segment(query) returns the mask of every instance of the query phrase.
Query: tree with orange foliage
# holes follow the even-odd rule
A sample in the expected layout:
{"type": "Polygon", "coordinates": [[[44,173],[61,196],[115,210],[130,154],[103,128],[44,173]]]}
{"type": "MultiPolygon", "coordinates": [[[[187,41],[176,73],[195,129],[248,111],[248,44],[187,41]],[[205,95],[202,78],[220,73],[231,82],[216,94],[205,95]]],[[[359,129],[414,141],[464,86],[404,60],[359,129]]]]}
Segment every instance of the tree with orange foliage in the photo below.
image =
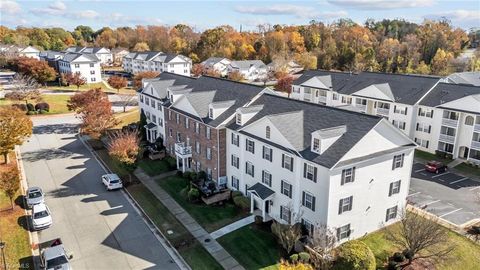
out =
{"type": "Polygon", "coordinates": [[[126,87],[128,82],[126,78],[119,76],[110,76],[108,80],[108,84],[117,90],[117,93],[119,93],[119,90],[122,88],[126,87]]]}
{"type": "Polygon", "coordinates": [[[276,88],[279,91],[284,92],[288,94],[288,96],[289,98],[292,91],[293,76],[288,75],[278,79],[277,85],[276,88]]]}
{"type": "Polygon", "coordinates": [[[197,77],[203,74],[205,69],[203,65],[201,64],[194,64],[192,67],[192,74],[196,77],[197,77]]]}
{"type": "Polygon", "coordinates": [[[139,154],[140,149],[139,145],[140,141],[138,133],[134,131],[119,131],[112,134],[109,141],[107,148],[110,156],[123,167],[127,170],[129,174],[129,179],[131,183],[131,173],[134,171],[136,162],[139,154]]]}
{"type": "Polygon", "coordinates": [[[142,80],[144,79],[153,78],[157,77],[160,73],[159,72],[151,71],[144,71],[146,72],[141,72],[135,75],[134,78],[134,85],[135,89],[140,89],[142,86],[142,80]]]}
{"type": "Polygon", "coordinates": [[[25,75],[33,77],[38,83],[44,84],[48,81],[53,81],[56,77],[56,73],[53,68],[49,66],[47,62],[42,60],[38,60],[34,58],[26,57],[20,57],[15,60],[13,64],[16,68],[18,72],[25,74],[25,75]]]}
{"type": "Polygon", "coordinates": [[[240,81],[244,80],[244,76],[237,70],[233,71],[228,74],[228,79],[232,80],[233,81],[240,81]]]}
{"type": "Polygon", "coordinates": [[[83,77],[82,77],[80,73],[68,73],[65,78],[68,84],[71,84],[77,86],[77,92],[79,89],[79,87],[86,84],[86,79],[83,77]]]}

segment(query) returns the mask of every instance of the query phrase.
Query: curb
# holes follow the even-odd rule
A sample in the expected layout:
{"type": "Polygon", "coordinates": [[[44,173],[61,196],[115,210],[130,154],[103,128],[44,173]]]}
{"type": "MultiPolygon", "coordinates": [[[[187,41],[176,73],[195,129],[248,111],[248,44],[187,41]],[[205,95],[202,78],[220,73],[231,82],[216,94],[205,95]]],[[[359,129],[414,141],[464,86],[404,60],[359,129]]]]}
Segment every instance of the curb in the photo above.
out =
{"type": "MultiPolygon", "coordinates": [[[[40,253],[38,247],[39,240],[38,237],[38,233],[35,231],[28,230],[29,236],[29,241],[30,243],[33,263],[34,269],[39,269],[39,263],[38,259],[40,255],[40,253]]],[[[21,153],[18,145],[16,145],[14,150],[16,155],[17,165],[18,168],[20,172],[21,181],[21,187],[22,195],[26,196],[25,195],[26,190],[28,189],[28,185],[23,164],[21,153]]],[[[29,212],[27,208],[24,209],[25,215],[28,216],[29,212]]],[[[27,220],[27,224],[28,226],[28,222],[27,220]]]]}
{"type": "MultiPolygon", "coordinates": [[[[138,203],[128,191],[126,188],[121,189],[122,193],[133,207],[137,213],[141,216],[147,226],[155,236],[156,238],[166,250],[167,252],[179,267],[180,269],[187,270],[192,270],[188,264],[168,240],[155,224],[139,205],[138,203]]],[[[97,161],[106,173],[112,173],[112,172],[101,158],[92,150],[90,146],[86,143],[81,135],[77,135],[79,139],[86,148],[93,156],[97,161]]]]}

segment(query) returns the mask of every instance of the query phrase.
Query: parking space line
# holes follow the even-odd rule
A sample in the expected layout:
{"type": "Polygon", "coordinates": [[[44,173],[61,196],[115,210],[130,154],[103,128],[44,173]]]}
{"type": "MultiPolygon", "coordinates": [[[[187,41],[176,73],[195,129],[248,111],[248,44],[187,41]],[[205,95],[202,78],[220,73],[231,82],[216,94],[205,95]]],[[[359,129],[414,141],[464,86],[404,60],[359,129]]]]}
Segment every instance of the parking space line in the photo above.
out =
{"type": "Polygon", "coordinates": [[[444,173],[432,176],[431,178],[436,178],[444,175],[450,173],[448,172],[444,172],[444,173]]]}
{"type": "Polygon", "coordinates": [[[480,186],[475,187],[468,190],[471,191],[472,191],[480,188],[480,186]]]}
{"type": "Polygon", "coordinates": [[[450,214],[454,213],[463,209],[464,208],[459,208],[455,210],[454,210],[439,216],[441,218],[450,214]]]}
{"type": "Polygon", "coordinates": [[[454,184],[468,179],[470,178],[466,177],[452,182],[450,182],[450,184],[454,184]]]}
{"type": "Polygon", "coordinates": [[[440,200],[436,200],[425,204],[423,205],[425,206],[435,203],[442,201],[440,200]]]}
{"type": "Polygon", "coordinates": [[[414,196],[419,194],[422,192],[417,192],[407,195],[407,197],[414,196]]]}
{"type": "Polygon", "coordinates": [[[416,173],[420,172],[425,170],[426,169],[422,169],[418,170],[415,170],[416,173]]]}

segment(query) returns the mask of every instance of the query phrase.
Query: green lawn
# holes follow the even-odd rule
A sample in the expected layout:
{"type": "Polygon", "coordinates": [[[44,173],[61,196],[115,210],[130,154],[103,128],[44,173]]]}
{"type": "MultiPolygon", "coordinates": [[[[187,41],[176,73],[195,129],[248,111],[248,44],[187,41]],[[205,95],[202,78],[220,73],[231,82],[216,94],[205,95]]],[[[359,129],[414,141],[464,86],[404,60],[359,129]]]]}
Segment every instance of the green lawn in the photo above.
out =
{"type": "Polygon", "coordinates": [[[247,216],[247,213],[243,212],[232,203],[228,202],[221,206],[206,205],[201,202],[196,204],[188,202],[181,193],[181,190],[185,188],[187,184],[187,180],[177,176],[172,176],[158,181],[156,182],[169,193],[196,221],[205,229],[209,232],[212,232],[220,228],[246,216],[247,216]]]}
{"type": "Polygon", "coordinates": [[[141,184],[135,184],[137,185],[132,185],[127,188],[130,193],[141,206],[146,213],[167,238],[170,242],[179,252],[192,269],[196,270],[223,269],[215,260],[172,214],[146,187],[141,184]],[[167,233],[168,229],[172,231],[172,235],[167,233]]]}
{"type": "MultiPolygon", "coordinates": [[[[101,83],[95,83],[87,84],[83,85],[78,88],[78,91],[87,91],[91,89],[97,88],[101,88],[104,92],[117,93],[117,89],[110,89],[106,87],[106,85],[100,82],[101,83]]],[[[52,86],[47,86],[46,89],[54,91],[77,91],[77,86],[74,85],[66,86],[50,85],[52,86]]],[[[122,88],[121,90],[120,88],[120,93],[134,93],[134,90],[131,88],[122,88]]]]}
{"type": "Polygon", "coordinates": [[[421,159],[425,161],[436,160],[442,162],[446,164],[452,161],[451,159],[444,159],[439,157],[434,154],[416,149],[415,152],[415,158],[421,159]]]}
{"type": "MultiPolygon", "coordinates": [[[[66,113],[70,112],[67,107],[67,102],[70,98],[70,96],[68,95],[42,95],[42,102],[47,102],[50,106],[50,110],[47,114],[57,114],[66,113]]],[[[0,106],[3,105],[9,105],[17,103],[21,103],[24,104],[24,101],[13,101],[5,99],[0,99],[0,106]]],[[[30,102],[34,105],[38,102],[32,101],[30,102]]]]}
{"type": "MultiPolygon", "coordinates": [[[[477,269],[480,264],[480,246],[474,243],[468,239],[454,232],[449,232],[449,243],[455,245],[455,248],[452,254],[450,254],[451,259],[437,263],[436,265],[437,269],[448,270],[458,270],[456,269],[472,270],[477,269]]],[[[377,268],[380,268],[387,260],[388,256],[392,256],[394,252],[400,252],[401,248],[397,247],[391,242],[386,239],[385,234],[385,230],[381,230],[376,232],[372,233],[361,239],[366,244],[372,249],[377,261],[377,268]]],[[[399,226],[399,223],[397,223],[390,226],[399,226]]]]}
{"type": "Polygon", "coordinates": [[[140,114],[138,109],[134,109],[126,112],[118,113],[117,113],[114,115],[117,120],[119,120],[119,124],[114,128],[120,128],[126,125],[133,123],[137,123],[140,119],[140,114]]]}
{"type": "Polygon", "coordinates": [[[170,167],[172,163],[175,164],[175,159],[171,158],[172,157],[168,157],[162,160],[151,160],[147,158],[143,159],[139,161],[138,166],[142,169],[150,176],[154,176],[170,171],[170,167]]]}
{"type": "Polygon", "coordinates": [[[480,168],[471,166],[465,163],[462,163],[458,165],[453,168],[464,174],[466,174],[466,176],[475,176],[478,178],[480,178],[480,168]]]}
{"type": "Polygon", "coordinates": [[[99,157],[103,160],[112,171],[121,177],[127,177],[129,173],[126,169],[116,162],[110,158],[109,154],[107,149],[100,149],[102,150],[97,150],[95,151],[99,157]]]}
{"type": "Polygon", "coordinates": [[[279,246],[273,234],[272,233],[255,228],[255,225],[249,225],[219,238],[218,241],[239,263],[247,269],[263,269],[268,267],[268,269],[277,269],[276,265],[284,255],[283,249],[279,246]]]}

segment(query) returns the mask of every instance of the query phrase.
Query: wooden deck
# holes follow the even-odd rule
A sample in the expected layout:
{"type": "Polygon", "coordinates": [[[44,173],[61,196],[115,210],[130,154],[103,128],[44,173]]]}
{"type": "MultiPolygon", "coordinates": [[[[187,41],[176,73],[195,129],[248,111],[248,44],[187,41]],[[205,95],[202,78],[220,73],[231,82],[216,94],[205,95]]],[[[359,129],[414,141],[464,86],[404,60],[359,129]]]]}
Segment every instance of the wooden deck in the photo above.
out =
{"type": "Polygon", "coordinates": [[[230,199],[231,193],[231,191],[227,189],[227,190],[222,191],[213,195],[206,197],[207,196],[202,196],[202,200],[205,204],[209,205],[213,204],[230,199]]]}

